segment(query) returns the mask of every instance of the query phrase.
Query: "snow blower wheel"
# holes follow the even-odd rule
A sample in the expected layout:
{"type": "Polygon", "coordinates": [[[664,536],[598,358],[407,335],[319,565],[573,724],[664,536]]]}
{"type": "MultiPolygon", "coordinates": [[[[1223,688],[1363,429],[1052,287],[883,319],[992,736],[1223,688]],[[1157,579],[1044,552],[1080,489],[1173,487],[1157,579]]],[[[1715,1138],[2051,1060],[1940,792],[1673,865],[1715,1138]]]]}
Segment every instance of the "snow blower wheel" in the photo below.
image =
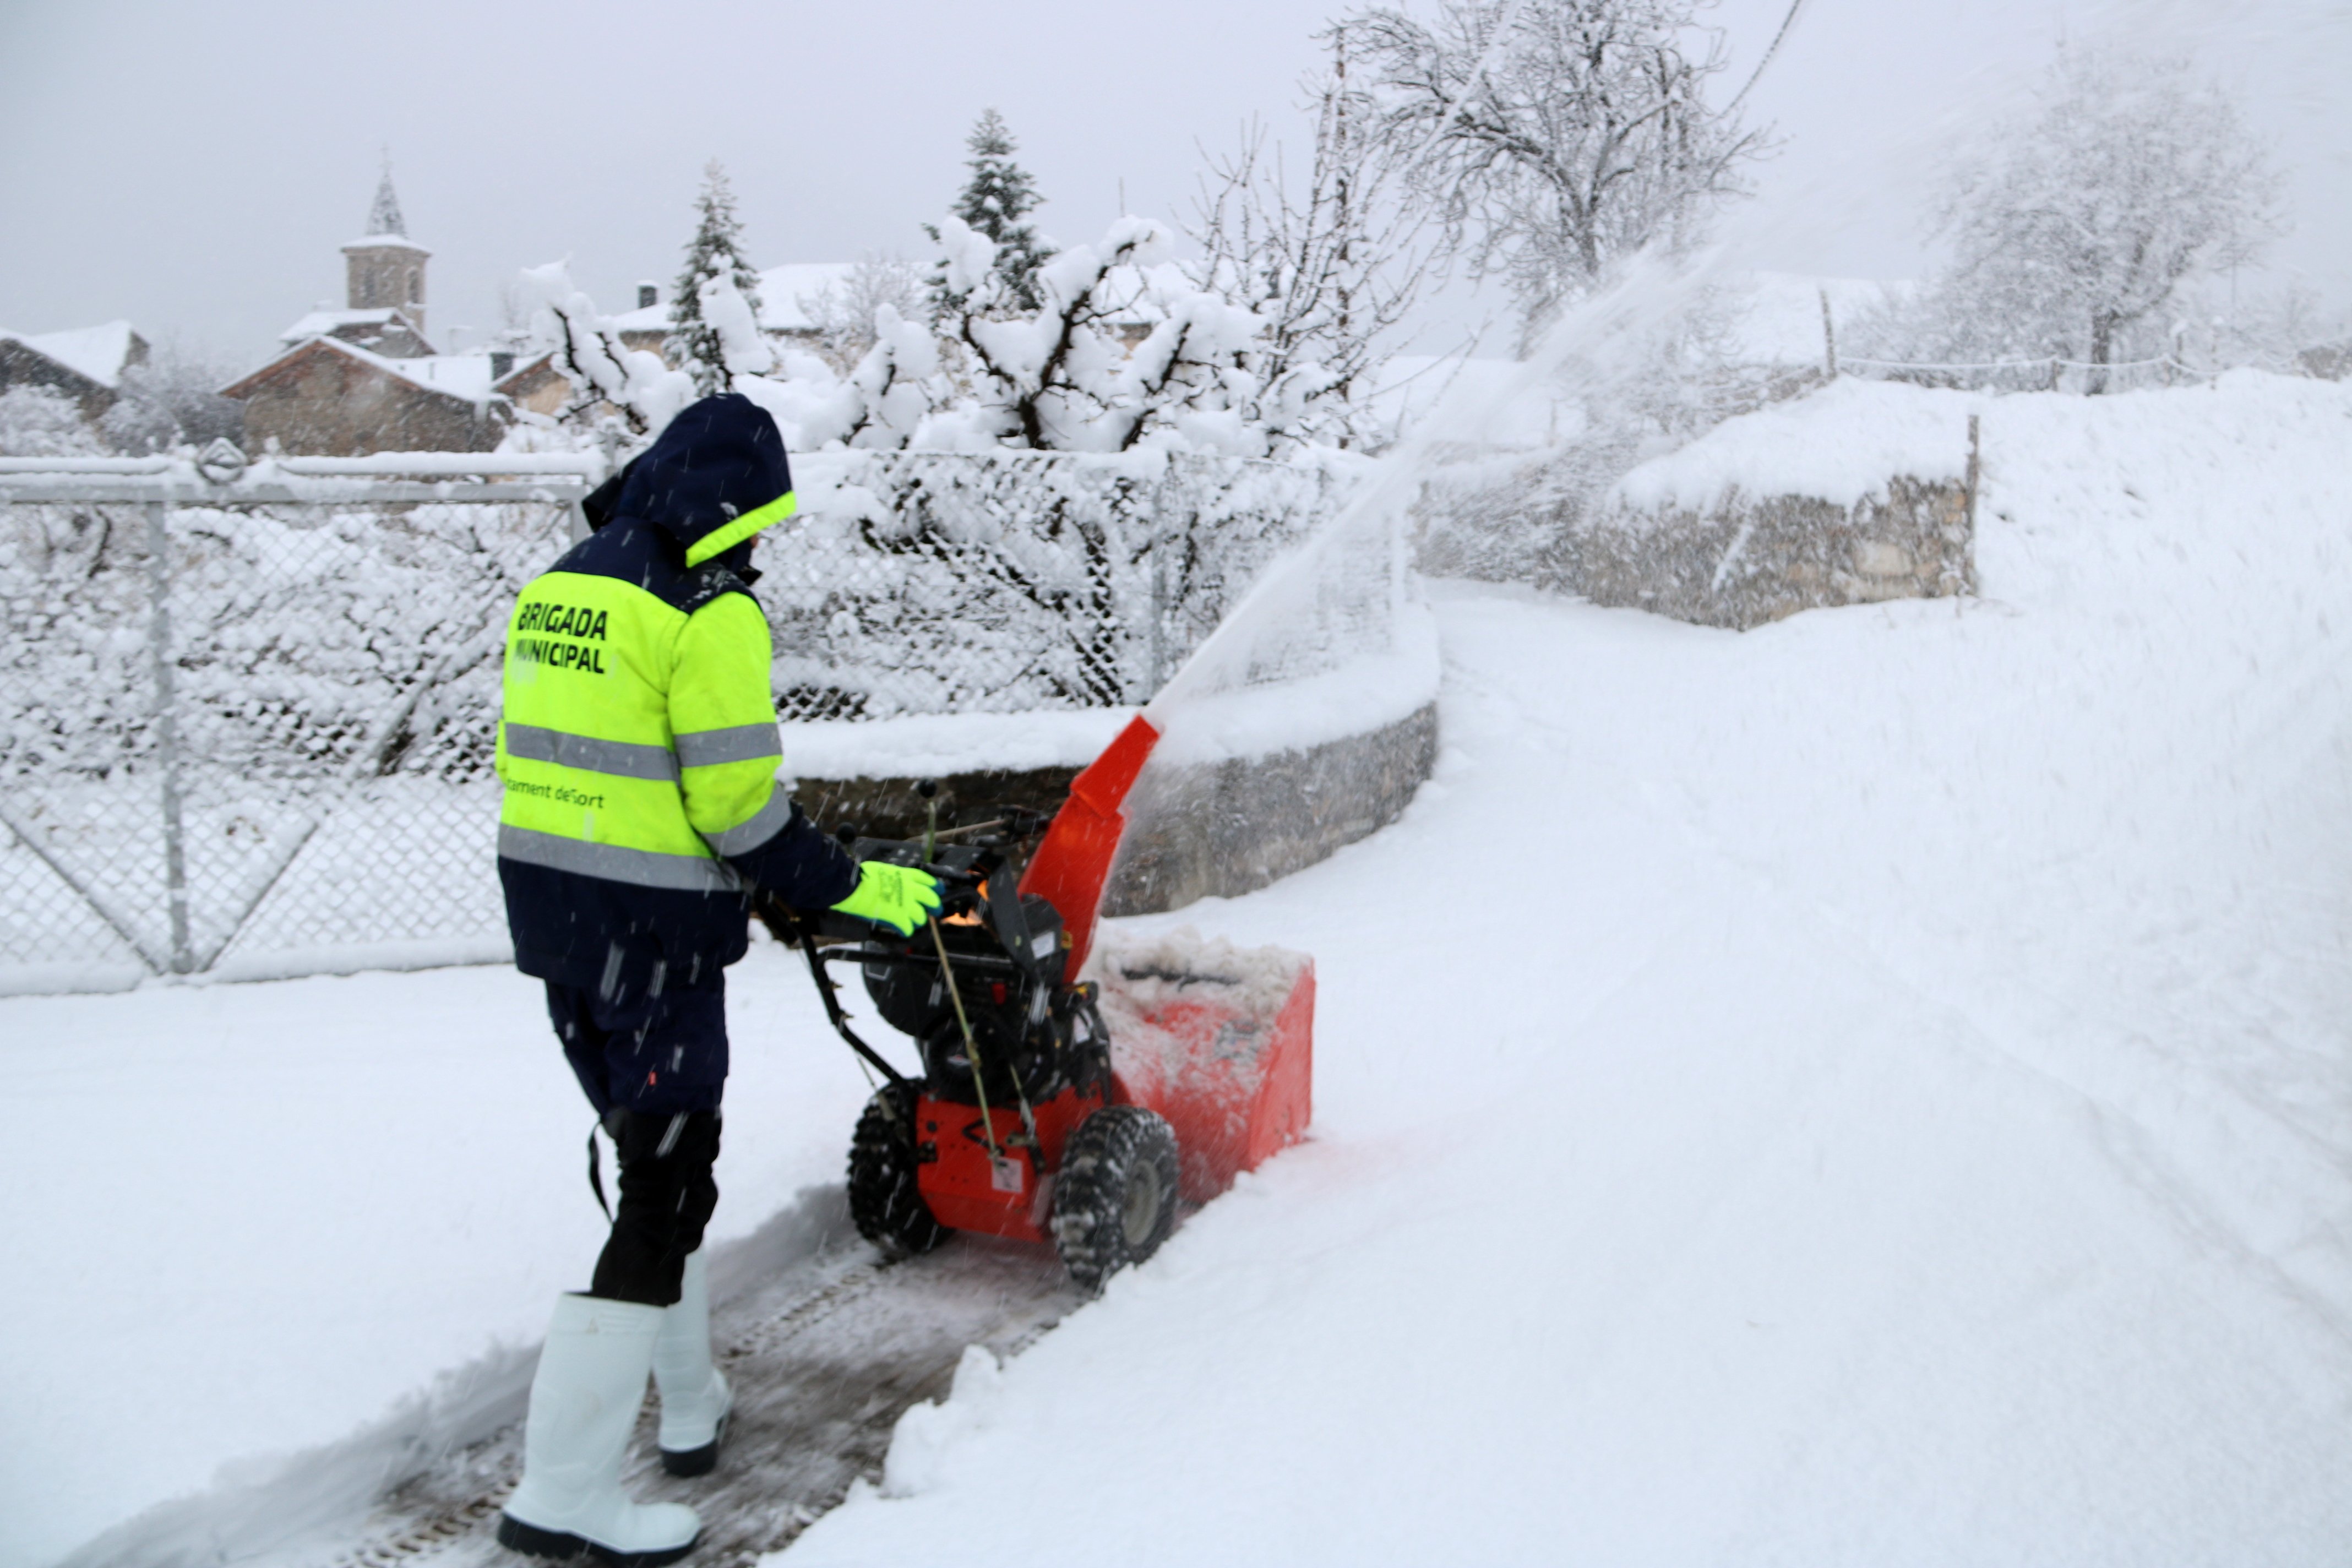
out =
{"type": "Polygon", "coordinates": [[[893,1258],[934,1251],[946,1240],[950,1232],[934,1218],[919,1190],[915,1126],[917,1085],[904,1082],[884,1086],[872,1097],[860,1118],[854,1135],[848,1167],[848,1205],[855,1226],[863,1237],[893,1258]]]}
{"type": "Polygon", "coordinates": [[[1055,1190],[1052,1230],[1058,1252],[1073,1282],[1091,1292],[1118,1269],[1150,1258],[1173,1227],[1179,1192],[1179,1163],[1175,1136],[1160,1116],[1135,1105],[1108,1105],[1088,1116],[1068,1139],[1055,1190]]]}

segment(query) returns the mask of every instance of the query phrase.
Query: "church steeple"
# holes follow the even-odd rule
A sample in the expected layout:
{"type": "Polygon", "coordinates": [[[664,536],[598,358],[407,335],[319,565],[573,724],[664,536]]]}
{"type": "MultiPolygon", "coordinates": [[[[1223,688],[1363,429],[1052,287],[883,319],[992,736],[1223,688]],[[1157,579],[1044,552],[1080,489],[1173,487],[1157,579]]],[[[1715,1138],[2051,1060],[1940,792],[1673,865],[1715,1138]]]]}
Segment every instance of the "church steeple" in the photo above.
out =
{"type": "Polygon", "coordinates": [[[405,237],[406,230],[393,183],[388,154],[383,162],[380,182],[372,206],[366,232],[368,237],[387,236],[405,237]]]}
{"type": "Polygon", "coordinates": [[[425,327],[425,270],[429,250],[405,237],[405,225],[394,187],[387,155],[371,210],[366,237],[342,247],[347,261],[348,303],[352,310],[394,309],[404,315],[421,340],[425,327]]]}

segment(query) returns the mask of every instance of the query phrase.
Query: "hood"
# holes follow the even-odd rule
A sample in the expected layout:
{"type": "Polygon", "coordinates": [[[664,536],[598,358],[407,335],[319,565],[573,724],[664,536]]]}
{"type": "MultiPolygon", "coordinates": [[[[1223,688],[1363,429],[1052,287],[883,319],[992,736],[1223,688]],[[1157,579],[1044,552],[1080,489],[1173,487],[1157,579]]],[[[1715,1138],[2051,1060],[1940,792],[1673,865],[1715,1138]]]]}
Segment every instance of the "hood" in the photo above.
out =
{"type": "Polygon", "coordinates": [[[702,399],[679,413],[649,447],[627,467],[613,515],[651,522],[677,539],[688,567],[699,565],[793,514],[796,505],[783,439],[772,416],[740,394],[725,394],[702,399]]]}

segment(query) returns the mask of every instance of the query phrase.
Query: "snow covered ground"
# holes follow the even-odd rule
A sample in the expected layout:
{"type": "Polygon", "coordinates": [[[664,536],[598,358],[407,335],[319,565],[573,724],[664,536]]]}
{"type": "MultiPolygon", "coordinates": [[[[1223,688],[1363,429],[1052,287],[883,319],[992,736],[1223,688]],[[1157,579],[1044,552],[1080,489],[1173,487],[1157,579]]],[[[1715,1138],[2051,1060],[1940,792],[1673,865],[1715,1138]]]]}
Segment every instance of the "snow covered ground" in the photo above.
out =
{"type": "MultiPolygon", "coordinates": [[[[963,1558],[1003,1563],[2339,1563],[2352,1532],[2352,388],[2245,375],[2209,391],[1985,401],[1979,600],[1821,611],[1741,636],[1466,584],[1434,589],[1446,659],[1442,770],[1399,825],[1260,894],[1154,920],[1313,952],[1320,976],[1316,1136],[1192,1219],[1160,1255],[1000,1372],[973,1363],[954,1400],[904,1425],[887,1478],[810,1530],[777,1567],[963,1558]]],[[[583,1127],[526,982],[482,970],[0,1002],[0,1057],[17,1132],[0,1145],[0,1248],[21,1268],[0,1313],[0,1380],[15,1419],[0,1446],[0,1561],[35,1564],[237,1457],[331,1439],[498,1342],[526,1342],[596,1243],[577,1167],[583,1127]]],[[[742,966],[721,1222],[736,1236],[835,1169],[862,1083],[777,952],[742,966]]]]}

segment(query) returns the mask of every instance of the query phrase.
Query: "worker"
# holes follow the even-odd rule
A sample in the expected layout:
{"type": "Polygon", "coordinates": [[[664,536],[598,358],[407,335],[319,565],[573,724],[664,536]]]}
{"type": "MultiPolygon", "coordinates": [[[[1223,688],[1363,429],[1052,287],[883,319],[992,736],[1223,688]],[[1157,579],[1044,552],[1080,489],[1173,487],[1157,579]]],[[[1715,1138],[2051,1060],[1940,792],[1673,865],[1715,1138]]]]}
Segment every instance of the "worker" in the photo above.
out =
{"type": "Polygon", "coordinates": [[[772,418],[741,395],[719,395],[691,405],[588,504],[593,531],[522,591],[509,625],[496,768],[503,784],[498,860],[519,968],[541,981],[566,1058],[618,1152],[618,1202],[588,1290],[559,1297],[530,1395],[522,1478],[503,1509],[498,1540],[529,1555],[569,1557],[590,1548],[605,1560],[654,1568],[690,1551],[700,1527],[690,1507],[632,1502],[617,1479],[650,1371],[660,1394],[659,1447],[666,1469],[692,1476],[714,1467],[733,1394],[711,1362],[703,1233],[716,1205],[721,1094],[728,1068],[723,971],[746,952],[751,892],[802,909],[833,908],[910,934],[939,907],[937,881],[922,871],[853,860],[802,813],[775,778],[782,752],[770,689],[771,632],[750,590],[755,537],[795,507],[783,441],[772,418]]]}

